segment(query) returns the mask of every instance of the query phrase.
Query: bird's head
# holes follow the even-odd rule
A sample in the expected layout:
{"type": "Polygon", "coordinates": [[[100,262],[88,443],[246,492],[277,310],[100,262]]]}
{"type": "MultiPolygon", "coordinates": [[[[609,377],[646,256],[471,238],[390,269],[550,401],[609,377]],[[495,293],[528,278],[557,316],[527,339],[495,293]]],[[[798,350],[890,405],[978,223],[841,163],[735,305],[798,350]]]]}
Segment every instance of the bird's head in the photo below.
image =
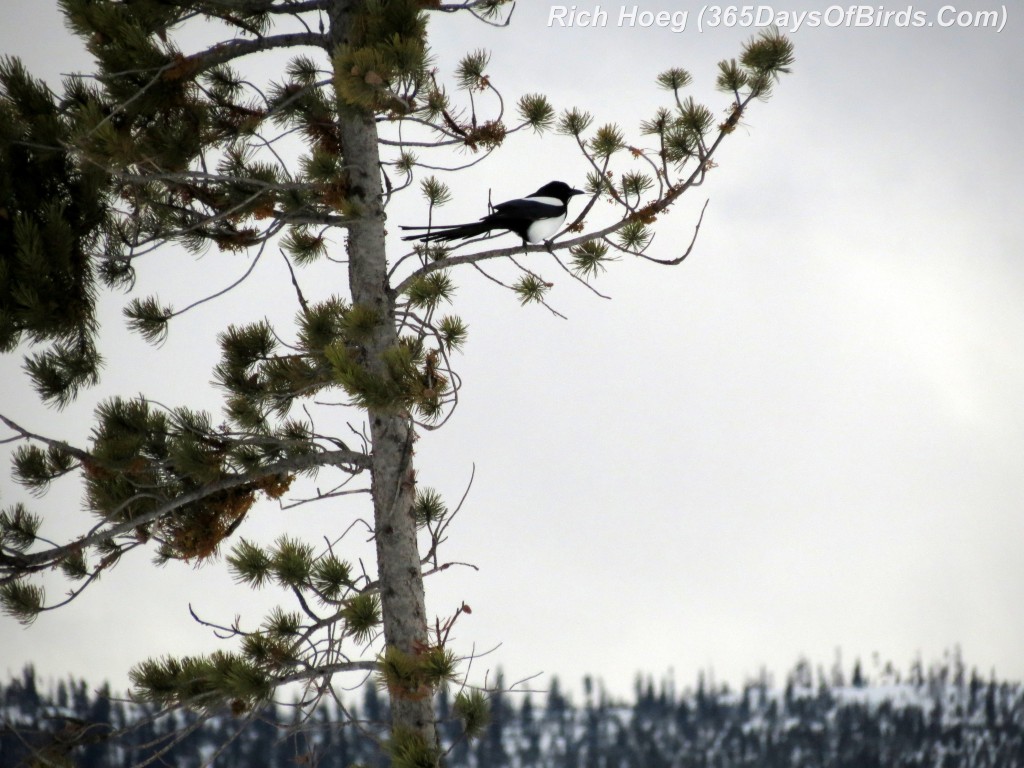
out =
{"type": "Polygon", "coordinates": [[[573,188],[564,182],[560,181],[553,181],[546,184],[533,194],[533,197],[552,197],[567,203],[574,195],[584,194],[584,192],[573,188]]]}

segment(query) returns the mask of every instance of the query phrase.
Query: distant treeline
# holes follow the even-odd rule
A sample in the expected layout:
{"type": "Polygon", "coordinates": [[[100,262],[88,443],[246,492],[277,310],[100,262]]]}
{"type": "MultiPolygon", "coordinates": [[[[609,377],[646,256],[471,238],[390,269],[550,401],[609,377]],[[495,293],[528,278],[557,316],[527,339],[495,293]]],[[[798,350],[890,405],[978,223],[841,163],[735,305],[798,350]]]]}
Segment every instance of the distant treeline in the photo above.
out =
{"type": "MultiPolygon", "coordinates": [[[[926,670],[918,663],[902,676],[888,664],[865,676],[858,661],[848,677],[835,665],[828,673],[801,660],[780,685],[773,685],[766,675],[734,691],[700,676],[695,685],[678,692],[673,682],[638,678],[632,701],[612,701],[591,677],[583,681],[583,702],[571,702],[554,679],[546,695],[497,692],[491,695],[491,718],[482,736],[466,742],[460,724],[451,719],[451,693],[438,696],[437,710],[450,768],[730,768],[734,766],[821,768],[1024,768],[1024,687],[967,671],[956,652],[926,670]]],[[[62,681],[42,688],[31,666],[0,689],[0,766],[65,765],[86,768],[124,768],[145,764],[189,768],[208,765],[218,768],[341,768],[389,765],[378,743],[387,717],[386,698],[371,684],[358,693],[361,701],[341,707],[327,699],[306,719],[297,707],[268,706],[256,713],[206,715],[184,710],[158,716],[148,707],[112,697],[107,685],[93,691],[84,681],[62,681]]]]}

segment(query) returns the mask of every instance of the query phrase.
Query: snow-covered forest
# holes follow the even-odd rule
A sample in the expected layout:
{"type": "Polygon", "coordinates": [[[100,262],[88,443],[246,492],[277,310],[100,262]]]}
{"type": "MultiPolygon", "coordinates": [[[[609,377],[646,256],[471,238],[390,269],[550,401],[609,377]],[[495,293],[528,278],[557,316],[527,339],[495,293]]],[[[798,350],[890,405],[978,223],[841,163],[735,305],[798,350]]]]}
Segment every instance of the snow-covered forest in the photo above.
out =
{"type": "MultiPolygon", "coordinates": [[[[916,663],[901,674],[890,664],[817,667],[802,659],[783,680],[774,682],[766,673],[734,690],[701,674],[693,684],[639,677],[630,702],[612,700],[594,678],[585,678],[576,699],[562,693],[556,678],[544,693],[493,693],[490,720],[479,739],[465,741],[460,723],[450,720],[452,692],[446,690],[436,702],[451,768],[670,768],[752,766],[810,766],[967,768],[1024,766],[1024,686],[969,671],[956,651],[937,664],[916,663]]],[[[88,768],[125,768],[136,765],[284,768],[299,765],[339,768],[386,765],[376,737],[383,733],[385,696],[368,684],[348,702],[325,701],[310,720],[297,721],[298,708],[271,705],[256,713],[199,713],[181,710],[155,719],[146,707],[111,694],[107,685],[95,689],[81,679],[43,683],[29,667],[1,687],[0,765],[31,765],[35,759],[88,768]]]]}

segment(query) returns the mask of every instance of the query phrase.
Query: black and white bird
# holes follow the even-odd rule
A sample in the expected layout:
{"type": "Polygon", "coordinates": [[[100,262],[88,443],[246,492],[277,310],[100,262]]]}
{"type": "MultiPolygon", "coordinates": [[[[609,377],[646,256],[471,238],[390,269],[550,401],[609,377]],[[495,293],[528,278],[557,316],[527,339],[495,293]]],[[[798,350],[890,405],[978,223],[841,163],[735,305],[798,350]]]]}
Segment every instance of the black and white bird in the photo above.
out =
{"type": "Polygon", "coordinates": [[[566,218],[568,202],[572,197],[584,193],[560,181],[552,181],[526,197],[500,203],[494,206],[492,212],[477,222],[457,225],[446,225],[426,227],[402,226],[402,230],[429,230],[424,234],[404,236],[403,240],[417,240],[422,242],[447,241],[469,238],[496,230],[508,230],[520,236],[524,244],[546,242],[557,233],[566,218]]]}

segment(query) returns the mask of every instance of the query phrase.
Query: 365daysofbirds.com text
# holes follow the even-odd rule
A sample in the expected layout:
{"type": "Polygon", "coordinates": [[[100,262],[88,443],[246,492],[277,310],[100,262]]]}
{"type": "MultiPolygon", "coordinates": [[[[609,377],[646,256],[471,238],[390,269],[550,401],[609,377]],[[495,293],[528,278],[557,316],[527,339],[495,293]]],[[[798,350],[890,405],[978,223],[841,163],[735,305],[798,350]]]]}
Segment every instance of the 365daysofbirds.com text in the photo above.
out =
{"type": "Polygon", "coordinates": [[[764,28],[776,26],[785,31],[796,32],[803,28],[829,27],[868,28],[981,28],[1001,32],[1007,24],[1008,12],[1005,4],[986,10],[966,10],[948,4],[935,9],[924,9],[910,5],[893,8],[882,5],[855,4],[830,6],[823,10],[777,10],[773,5],[724,5],[708,4],[694,10],[660,11],[647,10],[638,5],[603,6],[591,5],[551,5],[546,26],[570,28],[614,26],[620,28],[658,28],[680,33],[692,28],[699,32],[720,28],[764,28]]]}

